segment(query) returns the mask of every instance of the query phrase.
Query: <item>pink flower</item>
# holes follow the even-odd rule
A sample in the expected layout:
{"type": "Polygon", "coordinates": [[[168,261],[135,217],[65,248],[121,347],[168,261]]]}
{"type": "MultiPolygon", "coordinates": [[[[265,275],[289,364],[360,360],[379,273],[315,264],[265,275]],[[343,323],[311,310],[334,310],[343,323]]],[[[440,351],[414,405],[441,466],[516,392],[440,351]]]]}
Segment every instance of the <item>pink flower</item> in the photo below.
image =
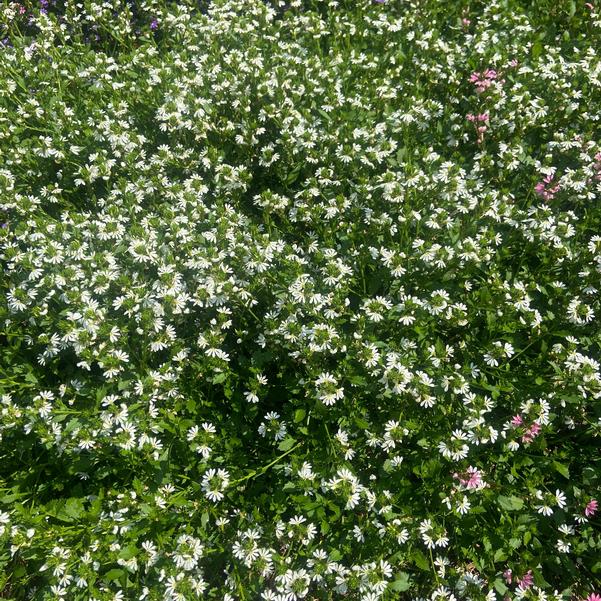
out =
{"type": "MultiPolygon", "coordinates": [[[[489,117],[488,113],[483,113],[476,115],[469,113],[466,116],[467,120],[474,123],[480,122],[480,123],[489,121],[489,117]]],[[[478,143],[482,143],[484,139],[484,134],[487,130],[487,127],[484,125],[480,125],[482,126],[476,127],[476,130],[478,135],[477,139],[478,143]]]]}
{"type": "Polygon", "coordinates": [[[535,437],[539,434],[541,430],[541,426],[535,422],[526,431],[522,437],[522,443],[529,443],[533,441],[535,437]]]}
{"type": "Polygon", "coordinates": [[[534,582],[531,569],[523,576],[523,578],[522,579],[518,579],[517,582],[519,588],[523,590],[525,590],[532,586],[533,582],[534,582]]]}
{"type": "Polygon", "coordinates": [[[471,21],[471,20],[467,18],[463,18],[462,21],[462,23],[464,27],[468,27],[470,25],[471,21]]]}
{"type": "Polygon", "coordinates": [[[486,486],[482,479],[481,472],[476,468],[470,465],[467,469],[465,474],[461,475],[457,474],[458,473],[453,474],[453,477],[459,479],[460,484],[468,489],[475,489],[482,488],[486,486]]]}
{"type": "MultiPolygon", "coordinates": [[[[585,511],[585,515],[586,517],[590,517],[594,515],[597,511],[598,509],[598,504],[597,500],[593,499],[586,505],[585,511]]],[[[600,597],[598,601],[601,601],[600,597]]]]}
{"type": "Polygon", "coordinates": [[[586,601],[601,601],[601,595],[596,593],[591,593],[586,599],[586,601]]]}
{"type": "Polygon", "coordinates": [[[559,191],[561,187],[559,183],[554,186],[549,185],[553,182],[553,175],[547,175],[542,181],[537,183],[534,189],[537,194],[546,200],[550,200],[554,198],[555,194],[559,191]]]}
{"type": "Polygon", "coordinates": [[[497,79],[497,72],[492,69],[486,69],[483,73],[477,72],[473,72],[470,76],[469,82],[476,84],[476,92],[481,93],[491,86],[494,80],[497,79]]]}
{"type": "Polygon", "coordinates": [[[469,475],[469,479],[466,484],[468,489],[473,489],[481,487],[483,483],[480,472],[475,468],[470,467],[468,470],[469,475]]]}
{"type": "Polygon", "coordinates": [[[520,414],[516,415],[512,418],[511,423],[514,427],[517,427],[523,424],[523,419],[520,414]]]}
{"type": "Polygon", "coordinates": [[[467,113],[466,117],[468,121],[472,122],[481,121],[479,122],[488,121],[489,117],[487,113],[477,114],[479,115],[474,115],[471,113],[467,113]]]}

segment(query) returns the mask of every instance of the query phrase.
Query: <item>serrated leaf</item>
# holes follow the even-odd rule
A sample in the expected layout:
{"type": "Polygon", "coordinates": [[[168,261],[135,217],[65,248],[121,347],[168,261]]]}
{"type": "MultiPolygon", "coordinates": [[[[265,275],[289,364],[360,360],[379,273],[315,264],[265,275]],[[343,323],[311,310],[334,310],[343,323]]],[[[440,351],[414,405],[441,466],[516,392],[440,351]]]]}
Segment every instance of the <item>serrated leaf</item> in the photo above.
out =
{"type": "Polygon", "coordinates": [[[368,429],[370,427],[369,422],[362,418],[363,417],[355,416],[354,419],[355,424],[360,428],[364,429],[368,429]]]}
{"type": "Polygon", "coordinates": [[[494,554],[494,558],[493,558],[495,563],[505,561],[507,558],[507,556],[503,549],[497,549],[494,554]]]}
{"type": "Polygon", "coordinates": [[[411,555],[411,558],[416,566],[420,569],[426,571],[430,571],[430,565],[428,560],[422,551],[416,548],[411,555]]]}
{"type": "Polygon", "coordinates": [[[402,592],[410,589],[411,584],[410,577],[408,573],[402,572],[397,577],[395,581],[390,584],[390,589],[397,592],[402,592]]]}
{"type": "Polygon", "coordinates": [[[76,498],[69,498],[65,504],[63,511],[69,516],[75,519],[84,513],[84,504],[82,499],[76,498]]]}

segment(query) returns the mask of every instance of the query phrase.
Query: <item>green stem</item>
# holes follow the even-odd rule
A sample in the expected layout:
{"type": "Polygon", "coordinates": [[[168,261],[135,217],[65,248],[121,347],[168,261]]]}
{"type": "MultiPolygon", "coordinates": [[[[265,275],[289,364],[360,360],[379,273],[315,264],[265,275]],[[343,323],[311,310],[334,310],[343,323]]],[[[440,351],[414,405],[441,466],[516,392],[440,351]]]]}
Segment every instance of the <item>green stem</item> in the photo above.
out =
{"type": "Polygon", "coordinates": [[[439,584],[439,578],[438,573],[436,570],[433,558],[432,548],[429,548],[429,552],[430,560],[437,584],[439,584]]]}
{"type": "Polygon", "coordinates": [[[271,467],[276,464],[303,444],[299,442],[290,449],[265,466],[259,469],[252,472],[246,476],[242,478],[233,481],[229,484],[231,486],[263,474],[271,467]]]}

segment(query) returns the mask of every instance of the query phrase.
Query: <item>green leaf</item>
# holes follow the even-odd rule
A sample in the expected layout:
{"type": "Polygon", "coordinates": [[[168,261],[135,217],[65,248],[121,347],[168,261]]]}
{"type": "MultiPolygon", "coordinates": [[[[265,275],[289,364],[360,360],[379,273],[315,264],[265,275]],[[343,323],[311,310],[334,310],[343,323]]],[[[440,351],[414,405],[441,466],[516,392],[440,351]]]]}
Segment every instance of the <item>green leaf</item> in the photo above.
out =
{"type": "Polygon", "coordinates": [[[35,384],[39,383],[38,382],[37,378],[35,376],[32,372],[28,372],[25,376],[26,377],[24,379],[28,382],[35,384]]]}
{"type": "Polygon", "coordinates": [[[296,442],[296,440],[290,437],[286,437],[278,446],[278,449],[285,452],[289,450],[293,447],[296,442]]]}
{"type": "Polygon", "coordinates": [[[130,381],[125,381],[121,380],[118,384],[118,390],[121,391],[126,390],[128,389],[130,385],[130,381]]]}
{"type": "Polygon", "coordinates": [[[338,561],[342,558],[342,554],[337,550],[333,550],[330,554],[329,557],[330,561],[338,561]]]}
{"type": "Polygon", "coordinates": [[[326,121],[330,121],[331,119],[330,115],[325,111],[321,109],[317,109],[318,114],[322,116],[326,121]]]}
{"type": "MultiPolygon", "coordinates": [[[[20,498],[24,497],[28,494],[24,492],[13,492],[13,493],[5,495],[0,497],[0,502],[5,504],[12,503],[16,500],[20,498]]],[[[14,488],[10,490],[16,490],[16,487],[12,487],[14,488]]]]}
{"type": "Polygon", "coordinates": [[[111,581],[117,580],[125,574],[125,571],[122,569],[111,569],[103,576],[103,580],[110,582],[111,581]]]}
{"type": "Polygon", "coordinates": [[[355,416],[354,419],[355,424],[360,428],[364,429],[368,429],[370,426],[369,422],[363,418],[359,416],[355,416]]]}
{"type": "Polygon", "coordinates": [[[138,554],[139,551],[134,544],[130,544],[120,550],[119,554],[119,558],[124,559],[130,559],[138,554]]]}
{"type": "Polygon", "coordinates": [[[570,477],[569,470],[568,466],[567,466],[556,461],[553,461],[552,465],[555,470],[567,479],[571,478],[570,477]]]}
{"type": "Polygon", "coordinates": [[[502,595],[504,595],[508,590],[508,588],[503,581],[499,578],[497,578],[494,583],[494,587],[497,592],[502,595]]]}
{"type": "Polygon", "coordinates": [[[390,589],[394,591],[399,592],[405,591],[409,589],[411,585],[409,573],[401,572],[397,577],[395,581],[390,584],[390,589]]]}
{"type": "Polygon", "coordinates": [[[550,587],[550,586],[549,582],[547,582],[540,571],[534,568],[533,573],[533,577],[535,585],[541,588],[545,588],[550,587]]]}
{"type": "Polygon", "coordinates": [[[84,511],[84,504],[82,499],[76,498],[69,498],[67,501],[63,510],[67,515],[75,519],[81,516],[84,511]]]}
{"type": "Polygon", "coordinates": [[[416,548],[411,555],[411,558],[416,566],[420,569],[426,571],[430,571],[430,565],[428,560],[422,551],[416,548]]]}
{"type": "Polygon", "coordinates": [[[494,554],[494,558],[493,558],[495,563],[502,562],[506,560],[507,556],[503,549],[497,549],[494,554]]]}
{"type": "Polygon", "coordinates": [[[305,417],[306,413],[305,409],[300,408],[295,411],[294,416],[294,422],[297,423],[301,422],[305,417]]]}
{"type": "Polygon", "coordinates": [[[515,511],[519,510],[523,508],[524,504],[523,500],[521,498],[514,496],[504,496],[500,495],[497,497],[497,501],[501,507],[507,511],[515,511]]]}
{"type": "Polygon", "coordinates": [[[300,163],[292,169],[287,175],[285,180],[285,184],[290,185],[295,182],[298,178],[302,168],[302,164],[300,163]]]}

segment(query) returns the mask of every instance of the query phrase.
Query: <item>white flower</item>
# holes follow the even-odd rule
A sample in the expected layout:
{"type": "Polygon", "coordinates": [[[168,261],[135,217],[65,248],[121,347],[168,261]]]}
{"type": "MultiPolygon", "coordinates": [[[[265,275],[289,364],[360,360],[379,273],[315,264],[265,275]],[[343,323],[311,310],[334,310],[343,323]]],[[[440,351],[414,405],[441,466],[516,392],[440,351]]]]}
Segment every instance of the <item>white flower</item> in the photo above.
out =
{"type": "Polygon", "coordinates": [[[203,553],[204,547],[199,539],[187,534],[181,534],[177,540],[177,547],[173,554],[174,559],[176,566],[184,570],[189,571],[196,567],[203,553]]]}
{"type": "Polygon", "coordinates": [[[462,500],[457,506],[457,512],[462,515],[468,513],[471,506],[467,497],[467,496],[464,495],[462,500]]]}
{"type": "Polygon", "coordinates": [[[563,524],[558,527],[558,530],[563,534],[568,535],[566,536],[572,535],[576,532],[573,526],[567,524],[563,524]]]}
{"type": "Polygon", "coordinates": [[[224,496],[223,492],[227,487],[229,483],[229,474],[226,470],[220,469],[216,470],[211,468],[203,475],[201,486],[207,498],[212,501],[215,502],[222,500],[224,496]]]}
{"type": "Polygon", "coordinates": [[[324,372],[316,379],[315,384],[318,399],[322,401],[326,406],[330,406],[343,397],[344,393],[344,387],[338,387],[336,378],[327,372],[324,372]]]}

